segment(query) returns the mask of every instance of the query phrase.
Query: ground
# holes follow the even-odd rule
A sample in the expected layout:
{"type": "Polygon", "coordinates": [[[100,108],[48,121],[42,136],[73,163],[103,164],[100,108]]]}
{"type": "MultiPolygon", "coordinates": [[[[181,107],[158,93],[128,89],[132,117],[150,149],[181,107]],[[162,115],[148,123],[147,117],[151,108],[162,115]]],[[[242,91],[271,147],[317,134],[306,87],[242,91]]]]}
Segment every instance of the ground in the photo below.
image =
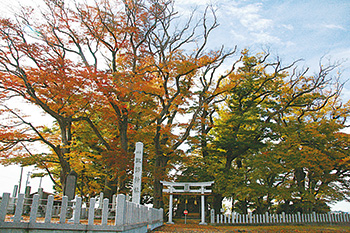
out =
{"type": "Polygon", "coordinates": [[[229,233],[238,232],[261,233],[273,232],[277,232],[281,233],[283,232],[290,233],[299,232],[308,233],[312,232],[323,233],[329,232],[336,233],[341,233],[350,232],[350,225],[322,225],[296,226],[292,225],[286,226],[223,226],[203,225],[199,225],[199,220],[187,220],[187,224],[184,223],[184,220],[174,220],[175,224],[167,224],[152,231],[157,233],[168,232],[181,232],[185,233],[210,232],[231,232],[229,233]]]}

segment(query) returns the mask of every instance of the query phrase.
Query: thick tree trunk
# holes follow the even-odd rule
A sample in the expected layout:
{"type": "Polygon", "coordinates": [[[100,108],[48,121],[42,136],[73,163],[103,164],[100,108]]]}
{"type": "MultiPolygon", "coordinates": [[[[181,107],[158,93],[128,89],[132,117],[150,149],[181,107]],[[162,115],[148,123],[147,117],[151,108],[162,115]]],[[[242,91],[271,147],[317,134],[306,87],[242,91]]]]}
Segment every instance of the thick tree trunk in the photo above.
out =
{"type": "Polygon", "coordinates": [[[163,185],[159,182],[165,179],[166,175],[166,167],[168,160],[168,158],[164,156],[158,156],[156,159],[154,169],[153,176],[154,174],[154,179],[153,200],[153,204],[154,208],[164,208],[163,195],[163,185]]]}
{"type": "Polygon", "coordinates": [[[222,194],[213,193],[213,197],[212,208],[214,208],[216,214],[217,214],[221,213],[222,203],[223,198],[222,194]]]}
{"type": "Polygon", "coordinates": [[[107,199],[112,200],[112,196],[117,193],[118,183],[118,178],[108,177],[107,175],[105,182],[105,186],[103,191],[104,195],[104,198],[109,198],[107,199]]]}

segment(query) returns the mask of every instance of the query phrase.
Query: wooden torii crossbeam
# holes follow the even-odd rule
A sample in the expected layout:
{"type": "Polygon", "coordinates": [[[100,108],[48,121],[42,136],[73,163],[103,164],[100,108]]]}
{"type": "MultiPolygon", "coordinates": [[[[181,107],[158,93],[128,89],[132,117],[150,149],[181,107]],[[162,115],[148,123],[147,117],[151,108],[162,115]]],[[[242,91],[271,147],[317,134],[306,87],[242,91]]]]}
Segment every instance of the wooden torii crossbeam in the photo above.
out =
{"type": "Polygon", "coordinates": [[[168,193],[169,193],[170,197],[169,198],[169,218],[168,223],[171,224],[175,224],[172,220],[173,204],[173,194],[182,195],[201,195],[201,220],[200,225],[206,225],[205,218],[205,195],[209,195],[210,194],[212,190],[208,189],[206,189],[206,187],[210,187],[214,182],[215,181],[205,182],[173,182],[161,181],[162,185],[168,187],[167,189],[163,189],[163,192],[168,193]],[[195,189],[190,189],[193,188],[195,189]]]}

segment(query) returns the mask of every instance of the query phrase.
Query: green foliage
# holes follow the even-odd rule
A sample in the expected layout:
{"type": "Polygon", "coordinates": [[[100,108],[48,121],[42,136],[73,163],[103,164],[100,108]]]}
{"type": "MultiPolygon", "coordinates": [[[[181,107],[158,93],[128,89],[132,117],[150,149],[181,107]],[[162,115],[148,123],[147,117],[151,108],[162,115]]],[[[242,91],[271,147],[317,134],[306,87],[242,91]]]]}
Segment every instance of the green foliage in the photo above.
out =
{"type": "Polygon", "coordinates": [[[218,116],[210,133],[210,142],[206,147],[200,149],[207,151],[207,156],[201,158],[201,168],[208,174],[215,180],[214,192],[222,197],[233,198],[233,210],[242,213],[246,213],[248,208],[257,213],[274,212],[325,212],[329,210],[328,204],[349,198],[349,166],[347,166],[349,160],[348,143],[350,136],[339,131],[346,127],[345,122],[349,112],[349,106],[340,104],[338,89],[333,89],[333,84],[326,74],[335,67],[321,67],[324,71],[315,76],[306,77],[304,72],[288,74],[286,67],[281,67],[279,62],[275,63],[267,63],[268,55],[249,56],[248,51],[243,51],[242,66],[233,73],[229,82],[230,90],[225,97],[226,101],[218,112],[218,116]]]}

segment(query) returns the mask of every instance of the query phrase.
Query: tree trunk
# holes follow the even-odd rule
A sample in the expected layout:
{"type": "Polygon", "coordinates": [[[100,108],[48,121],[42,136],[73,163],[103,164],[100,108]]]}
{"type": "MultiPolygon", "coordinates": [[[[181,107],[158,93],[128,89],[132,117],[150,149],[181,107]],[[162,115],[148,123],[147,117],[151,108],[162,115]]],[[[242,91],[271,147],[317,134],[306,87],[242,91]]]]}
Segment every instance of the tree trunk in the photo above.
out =
{"type": "Polygon", "coordinates": [[[112,196],[117,193],[118,183],[118,177],[111,177],[107,176],[105,182],[105,186],[103,191],[104,195],[104,198],[108,198],[111,202],[112,199],[112,196]]]}
{"type": "Polygon", "coordinates": [[[154,171],[154,180],[153,199],[153,204],[154,208],[164,208],[163,195],[163,185],[159,182],[165,179],[166,174],[166,166],[169,159],[167,157],[158,155],[155,162],[154,171]]]}
{"type": "Polygon", "coordinates": [[[71,129],[72,123],[70,118],[66,118],[62,117],[57,119],[60,129],[61,134],[62,148],[59,144],[56,148],[55,151],[58,157],[59,157],[59,161],[61,166],[60,176],[60,180],[62,187],[63,193],[65,196],[66,185],[66,181],[67,177],[71,171],[71,169],[69,161],[66,155],[70,153],[70,146],[72,137],[71,133],[71,129]]]}
{"type": "Polygon", "coordinates": [[[213,193],[213,197],[212,208],[214,208],[216,214],[217,214],[221,213],[222,203],[223,198],[222,194],[213,193]]]}

